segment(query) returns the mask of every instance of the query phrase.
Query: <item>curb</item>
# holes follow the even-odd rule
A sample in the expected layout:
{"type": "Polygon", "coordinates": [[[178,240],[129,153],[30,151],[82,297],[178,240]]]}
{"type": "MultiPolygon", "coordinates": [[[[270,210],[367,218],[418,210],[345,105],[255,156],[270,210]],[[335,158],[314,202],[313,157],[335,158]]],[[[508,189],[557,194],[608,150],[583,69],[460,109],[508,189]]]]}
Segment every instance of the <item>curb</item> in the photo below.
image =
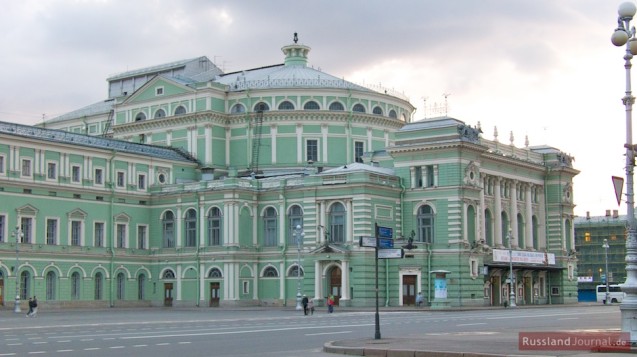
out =
{"type": "Polygon", "coordinates": [[[371,347],[354,347],[340,346],[336,345],[337,341],[330,341],[324,344],[323,351],[327,353],[347,355],[362,356],[387,357],[506,357],[511,355],[496,354],[469,352],[435,351],[429,351],[405,349],[390,349],[371,347]]]}

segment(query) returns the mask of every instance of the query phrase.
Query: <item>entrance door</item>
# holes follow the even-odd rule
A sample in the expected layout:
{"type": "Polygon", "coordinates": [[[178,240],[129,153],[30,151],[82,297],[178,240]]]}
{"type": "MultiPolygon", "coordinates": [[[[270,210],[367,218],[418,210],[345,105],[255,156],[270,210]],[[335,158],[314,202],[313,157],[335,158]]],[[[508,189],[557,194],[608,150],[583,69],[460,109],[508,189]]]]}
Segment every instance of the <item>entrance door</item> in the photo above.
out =
{"type": "Polygon", "coordinates": [[[416,285],[416,281],[417,275],[404,275],[402,284],[403,304],[405,306],[411,305],[415,305],[416,285]]]}
{"type": "Polygon", "coordinates": [[[220,298],[220,283],[218,282],[211,282],[210,285],[210,299],[209,306],[212,307],[217,307],[219,306],[220,298]]]}
{"type": "Polygon", "coordinates": [[[337,307],[339,304],[339,299],[341,295],[341,269],[335,266],[330,273],[330,293],[334,298],[334,303],[337,307]]]}
{"type": "Polygon", "coordinates": [[[501,281],[500,276],[495,276],[491,277],[491,306],[497,306],[502,304],[503,302],[501,299],[501,291],[500,289],[501,285],[501,281]]]}
{"type": "Polygon", "coordinates": [[[172,307],[173,298],[172,293],[173,295],[173,283],[164,283],[164,292],[165,290],[164,297],[164,306],[168,307],[172,307]]]}

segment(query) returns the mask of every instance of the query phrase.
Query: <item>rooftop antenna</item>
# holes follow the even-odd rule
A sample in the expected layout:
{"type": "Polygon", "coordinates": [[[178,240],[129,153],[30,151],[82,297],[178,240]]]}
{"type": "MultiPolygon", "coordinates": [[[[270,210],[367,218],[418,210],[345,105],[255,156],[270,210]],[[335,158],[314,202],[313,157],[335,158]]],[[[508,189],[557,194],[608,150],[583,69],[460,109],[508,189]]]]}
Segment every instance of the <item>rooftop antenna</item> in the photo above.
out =
{"type": "Polygon", "coordinates": [[[443,93],[443,94],[445,101],[444,108],[445,112],[445,116],[448,116],[448,97],[452,94],[448,93],[443,93]]]}
{"type": "Polygon", "coordinates": [[[423,119],[426,119],[427,117],[427,103],[428,97],[422,97],[422,98],[424,105],[424,112],[423,119]]]}

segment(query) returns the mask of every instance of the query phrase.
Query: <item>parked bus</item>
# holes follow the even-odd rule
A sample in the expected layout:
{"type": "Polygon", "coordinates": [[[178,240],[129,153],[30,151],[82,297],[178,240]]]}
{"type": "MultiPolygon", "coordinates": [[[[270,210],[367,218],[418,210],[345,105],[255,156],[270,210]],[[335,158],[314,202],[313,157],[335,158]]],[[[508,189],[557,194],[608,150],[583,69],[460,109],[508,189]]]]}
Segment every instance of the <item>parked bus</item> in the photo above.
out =
{"type": "MultiPolygon", "coordinates": [[[[625,297],[625,293],[621,291],[620,285],[608,285],[608,291],[610,303],[621,303],[624,297],[625,297]]],[[[597,295],[597,302],[602,302],[606,305],[606,285],[597,285],[596,289],[597,295]]]]}

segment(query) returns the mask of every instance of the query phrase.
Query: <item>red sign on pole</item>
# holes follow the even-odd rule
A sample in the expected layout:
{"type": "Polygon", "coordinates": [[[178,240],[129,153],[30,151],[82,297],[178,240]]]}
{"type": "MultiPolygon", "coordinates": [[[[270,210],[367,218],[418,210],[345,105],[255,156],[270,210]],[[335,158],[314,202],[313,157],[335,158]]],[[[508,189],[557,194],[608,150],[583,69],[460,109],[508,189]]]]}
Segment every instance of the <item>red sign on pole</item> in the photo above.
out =
{"type": "Polygon", "coordinates": [[[612,176],[613,186],[614,186],[616,198],[619,206],[621,202],[622,191],[623,189],[624,179],[625,178],[616,176],[612,176]]]}

